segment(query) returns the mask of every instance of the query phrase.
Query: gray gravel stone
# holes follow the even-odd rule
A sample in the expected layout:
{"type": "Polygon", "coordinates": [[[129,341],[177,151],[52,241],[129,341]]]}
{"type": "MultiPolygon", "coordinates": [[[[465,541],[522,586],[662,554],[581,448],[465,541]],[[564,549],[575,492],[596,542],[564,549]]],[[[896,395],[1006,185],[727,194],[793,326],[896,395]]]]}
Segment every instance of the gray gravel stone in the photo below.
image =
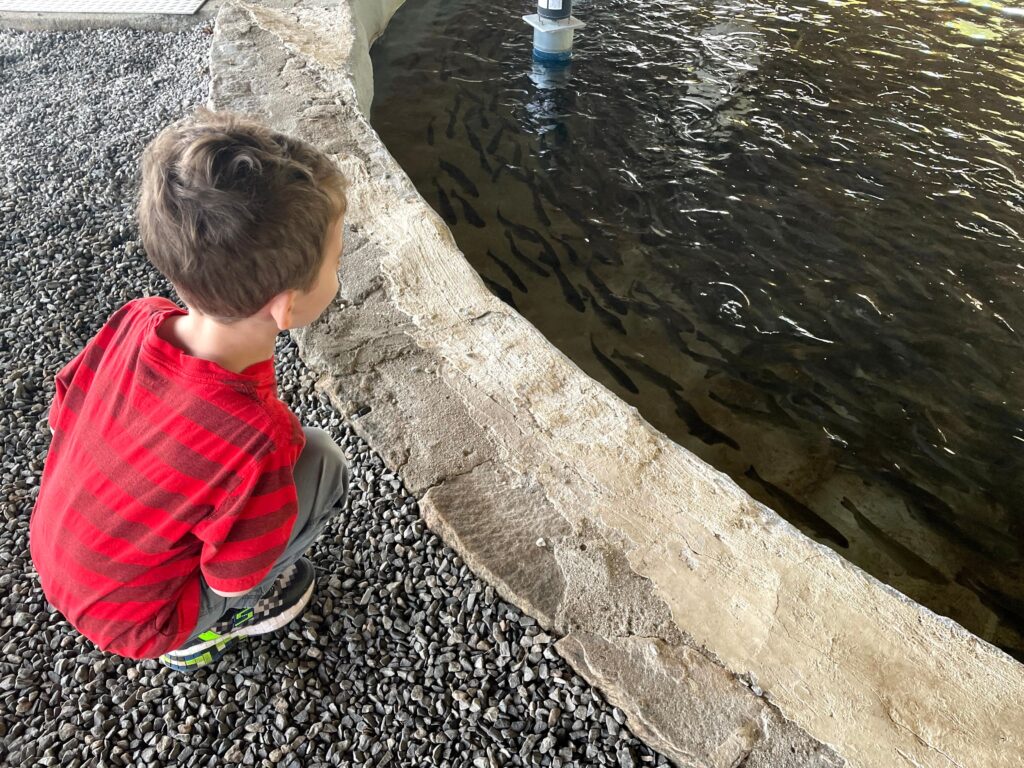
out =
{"type": "Polygon", "coordinates": [[[612,709],[559,659],[535,620],[503,601],[424,525],[415,498],[317,391],[288,334],[278,338],[277,367],[281,396],[303,423],[324,428],[342,445],[356,478],[345,509],[310,551],[319,576],[313,601],[303,616],[273,636],[242,642],[214,668],[182,676],[150,660],[137,662],[101,653],[45,605],[28,556],[27,528],[50,438],[44,416],[53,396],[53,378],[122,303],[144,294],[177,297],[145,259],[133,215],[139,153],[162,126],[187,114],[207,97],[209,30],[198,26],[176,34],[119,29],[42,32],[0,31],[0,356],[0,587],[9,598],[0,603],[0,626],[7,627],[0,657],[0,710],[14,715],[0,720],[0,764],[85,766],[112,765],[257,765],[609,766],[669,764],[635,739],[612,709]]]}

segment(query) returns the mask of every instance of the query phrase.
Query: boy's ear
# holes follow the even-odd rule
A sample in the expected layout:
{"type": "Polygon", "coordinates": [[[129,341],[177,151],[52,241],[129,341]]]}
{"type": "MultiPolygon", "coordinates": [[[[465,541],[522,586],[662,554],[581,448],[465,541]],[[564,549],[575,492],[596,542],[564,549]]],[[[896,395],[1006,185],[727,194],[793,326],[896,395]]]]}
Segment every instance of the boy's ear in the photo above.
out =
{"type": "Polygon", "coordinates": [[[296,293],[295,289],[288,289],[283,291],[270,300],[264,309],[269,312],[274,319],[279,329],[283,331],[291,327],[293,316],[292,316],[296,293]]]}

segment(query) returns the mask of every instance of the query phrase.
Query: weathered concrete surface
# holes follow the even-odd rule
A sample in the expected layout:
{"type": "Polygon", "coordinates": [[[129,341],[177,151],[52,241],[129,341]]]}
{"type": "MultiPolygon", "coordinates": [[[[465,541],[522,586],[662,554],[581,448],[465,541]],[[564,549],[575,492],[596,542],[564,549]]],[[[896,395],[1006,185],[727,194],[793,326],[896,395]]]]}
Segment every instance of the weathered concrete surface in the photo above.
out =
{"type": "Polygon", "coordinates": [[[565,658],[628,714],[630,727],[684,766],[1018,766],[1024,745],[1024,666],[950,622],[920,607],[812,541],[644,421],[634,409],[587,376],[520,316],[491,295],[457,248],[448,229],[419,195],[365,121],[372,93],[367,49],[402,0],[357,0],[272,7],[228,1],[219,13],[212,48],[213,106],[253,113],[332,152],[352,183],[339,300],[319,322],[297,334],[305,362],[323,375],[319,383],[347,415],[371,408],[353,424],[417,494],[429,524],[507,599],[524,607],[556,635],[565,658]]]}

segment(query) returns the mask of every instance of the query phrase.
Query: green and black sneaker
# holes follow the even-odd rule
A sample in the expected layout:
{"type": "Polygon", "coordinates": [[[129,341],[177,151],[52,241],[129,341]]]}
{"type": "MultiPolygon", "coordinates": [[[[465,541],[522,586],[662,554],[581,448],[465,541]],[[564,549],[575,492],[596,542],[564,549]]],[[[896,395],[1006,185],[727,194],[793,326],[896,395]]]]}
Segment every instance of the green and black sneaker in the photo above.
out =
{"type": "Polygon", "coordinates": [[[192,671],[218,660],[239,637],[269,633],[282,627],[298,616],[310,601],[315,583],[315,571],[309,560],[303,557],[280,574],[271,589],[255,605],[227,613],[211,628],[201,633],[189,644],[159,657],[160,662],[178,671],[192,671]]]}

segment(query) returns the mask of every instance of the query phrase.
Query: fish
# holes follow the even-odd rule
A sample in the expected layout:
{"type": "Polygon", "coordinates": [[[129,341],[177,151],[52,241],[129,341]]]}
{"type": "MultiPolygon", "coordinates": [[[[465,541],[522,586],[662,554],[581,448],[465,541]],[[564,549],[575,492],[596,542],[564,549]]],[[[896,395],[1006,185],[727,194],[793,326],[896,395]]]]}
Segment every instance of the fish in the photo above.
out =
{"type": "Polygon", "coordinates": [[[590,333],[590,338],[591,348],[596,358],[601,364],[611,375],[620,386],[634,394],[638,394],[639,390],[636,385],[629,376],[610,359],[601,352],[596,345],[593,339],[593,335],[590,333]]]}
{"type": "Polygon", "coordinates": [[[476,228],[483,228],[487,225],[483,220],[466,200],[453,189],[452,196],[462,204],[463,218],[476,228]]]}
{"type": "Polygon", "coordinates": [[[473,182],[461,169],[444,159],[439,159],[439,165],[441,170],[448,174],[466,193],[474,197],[479,197],[479,192],[476,186],[473,182]]]}
{"type": "Polygon", "coordinates": [[[428,145],[433,146],[434,144],[434,130],[433,125],[436,115],[431,117],[428,123],[426,135],[426,138],[428,145]]]}
{"type": "Polygon", "coordinates": [[[477,152],[479,161],[482,168],[488,173],[492,172],[491,166],[487,161],[483,148],[476,134],[466,126],[466,133],[468,141],[472,148],[477,152]]]}
{"type": "Polygon", "coordinates": [[[556,257],[553,261],[547,252],[543,252],[537,259],[552,268],[559,282],[563,295],[567,302],[575,309],[581,313],[585,311],[585,305],[575,288],[565,275],[561,268],[556,257]]]}
{"type": "Polygon", "coordinates": [[[597,275],[589,265],[585,269],[585,273],[592,284],[596,288],[602,299],[612,310],[623,316],[628,313],[628,304],[610,290],[607,286],[597,275]]]}
{"type": "Polygon", "coordinates": [[[633,281],[637,292],[645,294],[654,300],[658,308],[655,312],[656,316],[660,319],[669,336],[679,332],[691,333],[695,331],[695,327],[690,319],[677,309],[667,302],[662,301],[638,282],[633,281]]]}
{"type": "MultiPolygon", "coordinates": [[[[773,398],[767,398],[768,411],[764,411],[731,401],[714,392],[710,392],[707,397],[734,412],[746,415],[755,419],[768,420],[777,426],[797,430],[801,429],[799,425],[773,398]]],[[[714,360],[697,354],[698,361],[707,364],[706,360],[714,360]]],[[[685,354],[692,357],[695,353],[688,349],[685,354]]]]}
{"type": "Polygon", "coordinates": [[[487,107],[489,112],[495,113],[497,108],[501,93],[500,89],[495,91],[490,102],[487,107]]]}
{"type": "Polygon", "coordinates": [[[626,335],[626,331],[618,317],[604,308],[584,285],[578,285],[579,290],[586,296],[599,320],[610,329],[622,335],[626,335]]]}
{"type": "MultiPolygon", "coordinates": [[[[656,303],[653,305],[641,301],[630,295],[631,302],[631,305],[640,310],[641,314],[648,317],[656,316],[660,310],[660,301],[655,297],[656,303]]],[[[653,295],[643,287],[639,281],[635,280],[631,283],[629,290],[630,294],[635,291],[639,292],[641,290],[649,295],[653,295]]]]}
{"type": "MultiPolygon", "coordinates": [[[[994,563],[990,557],[979,563],[971,563],[962,568],[956,575],[955,581],[977,594],[981,602],[1000,618],[1002,622],[1020,631],[1024,624],[1024,599],[1021,595],[1019,585],[1024,583],[1024,562],[1018,558],[1013,560],[994,563]]],[[[1012,654],[1023,661],[1022,654],[1012,654]]]]}
{"type": "MultiPolygon", "coordinates": [[[[596,237],[594,225],[582,214],[573,208],[558,201],[557,196],[549,195],[545,193],[545,195],[552,204],[559,209],[559,212],[567,218],[579,228],[582,232],[590,234],[592,238],[596,237]]],[[[595,252],[593,254],[606,263],[614,263],[605,260],[595,252]]],[[[543,193],[543,183],[539,182],[543,193]]]]}
{"type": "Polygon", "coordinates": [[[468,98],[479,106],[479,110],[482,114],[482,109],[484,105],[484,98],[475,91],[459,84],[457,86],[457,91],[460,96],[464,96],[468,98]]]}
{"type": "Polygon", "coordinates": [[[512,294],[503,286],[485,276],[481,275],[482,280],[494,295],[517,311],[519,311],[517,306],[514,301],[512,294]]]}
{"type": "Polygon", "coordinates": [[[558,260],[553,248],[541,234],[536,230],[528,226],[515,223],[504,217],[498,207],[497,214],[499,221],[521,239],[540,244],[549,255],[549,258],[557,262],[558,260]]]}
{"type": "Polygon", "coordinates": [[[516,245],[514,239],[508,230],[505,230],[504,234],[509,243],[511,253],[522,263],[533,272],[543,277],[550,277],[550,273],[542,267],[536,264],[523,254],[516,245]]]}
{"type": "Polygon", "coordinates": [[[721,356],[725,358],[730,356],[729,350],[714,339],[708,336],[699,330],[695,333],[697,340],[710,346],[721,356]]]}
{"type": "Polygon", "coordinates": [[[886,469],[878,473],[898,489],[909,512],[918,520],[936,529],[943,531],[946,537],[984,557],[1008,559],[1013,556],[1014,545],[1004,532],[997,531],[978,520],[962,521],[971,525],[963,525],[952,507],[946,502],[918,485],[903,473],[886,469]]]}
{"type": "Polygon", "coordinates": [[[545,226],[551,226],[551,221],[544,209],[536,189],[535,187],[531,186],[530,189],[532,195],[534,211],[537,215],[538,220],[545,226]]]}
{"type": "Polygon", "coordinates": [[[506,165],[503,163],[498,165],[495,169],[491,175],[491,181],[492,183],[496,182],[499,175],[500,175],[501,171],[505,169],[506,165]]]}
{"type": "Polygon", "coordinates": [[[635,370],[646,378],[667,391],[677,391],[681,393],[685,391],[683,387],[677,382],[667,375],[659,371],[642,360],[638,356],[616,352],[612,355],[635,370]]]}
{"type": "Polygon", "coordinates": [[[489,155],[493,155],[496,151],[500,142],[502,136],[505,130],[505,126],[500,126],[498,130],[490,140],[487,146],[486,150],[489,155]]]}
{"type": "Polygon", "coordinates": [[[445,109],[445,111],[449,113],[450,117],[445,133],[446,137],[450,139],[454,138],[454,129],[457,115],[461,106],[461,95],[457,93],[451,109],[445,109]]]}
{"type": "Polygon", "coordinates": [[[801,527],[812,532],[815,537],[826,539],[843,548],[849,548],[849,541],[841,532],[830,523],[808,507],[783,490],[760,477],[752,465],[744,475],[760,485],[775,501],[768,505],[774,508],[778,507],[775,511],[785,512],[782,516],[797,527],[801,527]]]}
{"type": "Polygon", "coordinates": [[[884,553],[904,568],[908,575],[935,584],[944,584],[949,583],[949,579],[940,571],[904,545],[890,537],[866,517],[855,505],[851,500],[844,496],[841,501],[841,505],[852,513],[861,529],[868,533],[884,553]]]}
{"type": "Polygon", "coordinates": [[[524,293],[528,292],[528,288],[515,271],[503,260],[494,254],[489,249],[485,252],[489,257],[497,263],[499,267],[512,284],[519,290],[524,293]]]}
{"type": "Polygon", "coordinates": [[[524,185],[529,185],[531,182],[531,177],[526,172],[519,168],[512,165],[507,165],[507,170],[510,175],[524,185]]]}
{"type": "Polygon", "coordinates": [[[559,207],[562,201],[559,200],[559,196],[551,185],[546,176],[542,174],[538,174],[534,180],[534,183],[539,191],[548,201],[553,207],[559,207]]]}
{"type": "Polygon", "coordinates": [[[445,136],[449,139],[453,139],[455,135],[454,129],[457,115],[455,110],[446,109],[445,111],[449,113],[450,118],[445,131],[445,136]]]}
{"type": "Polygon", "coordinates": [[[458,220],[449,198],[437,182],[436,177],[433,180],[434,185],[437,190],[439,203],[439,212],[443,219],[449,226],[453,226],[457,224],[458,220]]]}
{"type": "Polygon", "coordinates": [[[574,266],[578,266],[580,263],[577,252],[572,247],[565,239],[553,234],[551,238],[562,244],[562,245],[566,250],[567,255],[570,261],[574,266]]]}
{"type": "Polygon", "coordinates": [[[671,389],[667,391],[676,406],[675,413],[684,421],[690,434],[708,445],[724,444],[738,451],[740,447],[732,438],[716,429],[702,419],[696,409],[677,392],[671,389]]]}
{"type": "Polygon", "coordinates": [[[516,144],[512,160],[512,165],[516,167],[521,167],[522,161],[522,147],[520,144],[516,144]]]}

